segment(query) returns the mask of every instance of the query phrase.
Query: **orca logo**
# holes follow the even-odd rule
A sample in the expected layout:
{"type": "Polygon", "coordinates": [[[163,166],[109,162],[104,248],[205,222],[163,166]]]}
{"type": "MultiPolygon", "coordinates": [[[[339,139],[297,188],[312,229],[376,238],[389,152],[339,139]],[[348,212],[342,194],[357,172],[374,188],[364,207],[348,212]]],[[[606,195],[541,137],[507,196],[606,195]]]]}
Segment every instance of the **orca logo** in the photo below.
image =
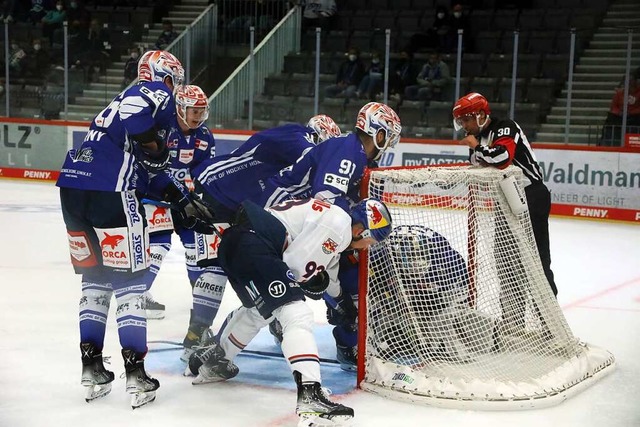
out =
{"type": "Polygon", "coordinates": [[[269,284],[268,290],[270,295],[274,298],[279,298],[283,296],[286,292],[286,285],[281,281],[274,281],[269,284]]]}

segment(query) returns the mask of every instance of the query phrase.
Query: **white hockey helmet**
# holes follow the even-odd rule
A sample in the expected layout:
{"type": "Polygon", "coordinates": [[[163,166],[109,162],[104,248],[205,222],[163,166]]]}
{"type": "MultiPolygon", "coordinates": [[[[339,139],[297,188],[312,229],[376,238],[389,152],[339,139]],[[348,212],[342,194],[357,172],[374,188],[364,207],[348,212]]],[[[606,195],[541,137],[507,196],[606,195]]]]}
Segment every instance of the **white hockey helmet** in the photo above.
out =
{"type": "Polygon", "coordinates": [[[179,60],[174,55],[167,51],[157,50],[153,50],[144,53],[138,63],[138,77],[139,81],[158,82],[164,82],[166,77],[170,77],[174,88],[174,93],[178,86],[184,84],[184,70],[179,60]]]}
{"type": "Polygon", "coordinates": [[[374,145],[379,150],[374,160],[378,160],[386,149],[394,146],[399,142],[402,129],[400,118],[394,110],[385,104],[377,102],[370,102],[362,107],[358,114],[355,128],[360,130],[373,138],[374,145]],[[380,146],[377,140],[377,136],[379,132],[384,132],[385,138],[380,146]]]}
{"type": "Polygon", "coordinates": [[[323,114],[312,116],[306,125],[306,126],[313,130],[316,136],[315,140],[316,144],[319,144],[330,138],[336,137],[341,135],[341,131],[339,127],[332,118],[328,116],[323,114]]]}
{"type": "Polygon", "coordinates": [[[176,106],[176,111],[179,118],[186,126],[192,129],[197,129],[205,123],[209,115],[209,105],[207,96],[199,86],[193,85],[182,85],[177,88],[175,96],[176,106]],[[200,116],[197,125],[191,125],[188,121],[187,114],[188,108],[197,109],[202,109],[203,112],[200,116]]]}

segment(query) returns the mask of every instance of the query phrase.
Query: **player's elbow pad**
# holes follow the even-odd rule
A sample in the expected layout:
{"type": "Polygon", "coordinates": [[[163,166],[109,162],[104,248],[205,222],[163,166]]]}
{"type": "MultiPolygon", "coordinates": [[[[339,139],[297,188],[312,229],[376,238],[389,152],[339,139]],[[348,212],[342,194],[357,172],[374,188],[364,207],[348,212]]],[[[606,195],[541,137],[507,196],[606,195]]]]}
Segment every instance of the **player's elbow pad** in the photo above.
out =
{"type": "Polygon", "coordinates": [[[135,135],[130,135],[129,139],[131,140],[134,146],[134,155],[141,165],[148,171],[154,173],[160,172],[169,166],[170,158],[170,152],[164,139],[160,137],[155,129],[152,128],[142,133],[135,135]],[[155,147],[150,146],[155,143],[155,147]]]}

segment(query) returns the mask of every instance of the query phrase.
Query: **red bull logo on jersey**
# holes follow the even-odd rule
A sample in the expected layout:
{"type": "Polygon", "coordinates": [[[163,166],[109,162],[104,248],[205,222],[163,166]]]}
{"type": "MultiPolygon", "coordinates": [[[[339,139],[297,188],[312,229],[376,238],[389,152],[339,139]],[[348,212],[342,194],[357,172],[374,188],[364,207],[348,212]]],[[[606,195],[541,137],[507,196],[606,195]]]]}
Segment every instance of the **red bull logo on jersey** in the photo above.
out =
{"type": "Polygon", "coordinates": [[[376,201],[371,201],[368,203],[369,219],[369,229],[377,229],[385,227],[389,225],[389,223],[382,213],[379,208],[376,201]]]}
{"type": "Polygon", "coordinates": [[[322,245],[322,251],[326,254],[328,254],[335,253],[337,249],[338,245],[337,243],[330,238],[328,238],[322,245]]]}

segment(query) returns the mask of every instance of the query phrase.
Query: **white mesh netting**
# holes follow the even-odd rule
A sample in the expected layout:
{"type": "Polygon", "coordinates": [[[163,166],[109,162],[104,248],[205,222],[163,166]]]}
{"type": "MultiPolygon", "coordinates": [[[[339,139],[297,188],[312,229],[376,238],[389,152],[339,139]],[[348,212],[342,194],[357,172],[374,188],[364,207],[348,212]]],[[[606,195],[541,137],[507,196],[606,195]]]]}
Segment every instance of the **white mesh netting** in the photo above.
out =
{"type": "Polygon", "coordinates": [[[383,200],[391,210],[395,229],[387,241],[370,249],[368,253],[368,277],[366,283],[366,343],[364,347],[365,367],[362,388],[399,399],[417,401],[440,406],[488,409],[508,409],[547,406],[560,402],[614,367],[614,356],[607,351],[581,342],[573,335],[549,286],[540,263],[527,210],[518,212],[516,205],[510,206],[499,183],[506,177],[514,177],[522,189],[523,174],[516,166],[504,169],[453,167],[402,168],[372,170],[369,176],[368,193],[383,200]]]}

